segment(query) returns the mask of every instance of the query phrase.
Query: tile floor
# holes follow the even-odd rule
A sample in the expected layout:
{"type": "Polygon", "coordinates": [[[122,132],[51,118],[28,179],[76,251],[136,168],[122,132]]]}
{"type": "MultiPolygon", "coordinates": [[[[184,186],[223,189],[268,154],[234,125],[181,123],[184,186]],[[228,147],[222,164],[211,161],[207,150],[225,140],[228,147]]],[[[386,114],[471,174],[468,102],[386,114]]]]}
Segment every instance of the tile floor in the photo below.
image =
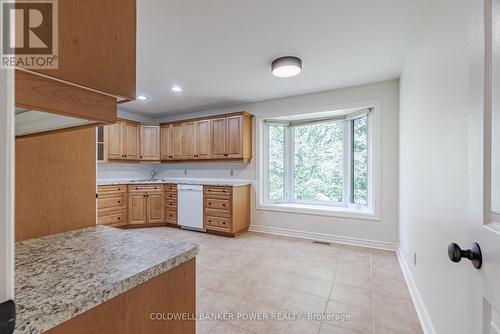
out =
{"type": "Polygon", "coordinates": [[[228,317],[232,315],[234,319],[208,320],[197,320],[197,334],[265,333],[336,334],[406,334],[423,333],[395,253],[337,244],[327,245],[314,243],[310,241],[251,233],[246,233],[235,239],[171,228],[161,228],[139,229],[134,231],[200,244],[200,251],[197,257],[197,312],[206,315],[213,313],[228,317]],[[308,319],[307,313],[312,313],[321,318],[308,319]],[[304,318],[291,320],[294,314],[301,314],[304,318]],[[288,320],[269,319],[276,316],[287,317],[288,320]]]}

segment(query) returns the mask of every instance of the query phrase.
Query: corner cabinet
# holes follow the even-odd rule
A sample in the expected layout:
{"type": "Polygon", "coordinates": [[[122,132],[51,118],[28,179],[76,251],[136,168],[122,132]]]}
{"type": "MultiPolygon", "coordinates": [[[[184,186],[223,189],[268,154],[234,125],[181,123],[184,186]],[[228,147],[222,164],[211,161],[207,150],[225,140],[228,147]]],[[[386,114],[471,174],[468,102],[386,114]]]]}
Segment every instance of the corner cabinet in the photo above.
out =
{"type": "Polygon", "coordinates": [[[138,224],[161,223],[165,222],[164,185],[134,185],[128,187],[129,201],[128,199],[129,219],[129,225],[138,224]]]}
{"type": "Polygon", "coordinates": [[[156,125],[140,125],[140,145],[141,149],[140,160],[145,161],[160,161],[160,127],[156,125]]]}
{"type": "Polygon", "coordinates": [[[195,119],[162,124],[160,128],[161,146],[161,161],[187,161],[192,160],[217,161],[250,162],[252,158],[252,115],[244,112],[230,114],[213,116],[208,118],[195,119]]]}

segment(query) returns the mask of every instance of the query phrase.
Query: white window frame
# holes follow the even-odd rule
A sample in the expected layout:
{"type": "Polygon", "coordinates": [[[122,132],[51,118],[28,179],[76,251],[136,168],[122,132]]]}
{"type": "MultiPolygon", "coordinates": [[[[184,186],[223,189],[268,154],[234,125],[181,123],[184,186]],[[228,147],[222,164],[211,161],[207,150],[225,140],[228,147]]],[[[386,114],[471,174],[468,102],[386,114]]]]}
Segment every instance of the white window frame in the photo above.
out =
{"type": "MultiPolygon", "coordinates": [[[[269,191],[268,177],[269,173],[268,150],[268,127],[265,121],[277,117],[284,117],[280,115],[257,118],[256,140],[257,147],[261,148],[256,158],[257,168],[257,177],[259,181],[256,185],[257,198],[256,209],[283,212],[303,213],[307,214],[376,220],[380,220],[380,163],[381,121],[380,117],[381,103],[378,99],[359,103],[326,107],[322,110],[352,110],[370,109],[368,117],[368,206],[362,206],[349,202],[351,195],[351,186],[346,186],[345,182],[350,182],[352,170],[351,152],[352,138],[351,122],[344,122],[344,155],[344,190],[342,203],[335,202],[313,201],[287,200],[290,196],[286,195],[284,200],[272,200],[268,199],[269,191]]],[[[284,131],[289,134],[284,137],[291,149],[285,151],[285,157],[288,161],[285,184],[293,185],[292,181],[287,179],[293,175],[293,152],[291,136],[291,131],[284,131]]],[[[287,115],[299,115],[304,114],[304,110],[291,112],[287,115]]],[[[318,106],[310,112],[319,112],[318,106]]]]}

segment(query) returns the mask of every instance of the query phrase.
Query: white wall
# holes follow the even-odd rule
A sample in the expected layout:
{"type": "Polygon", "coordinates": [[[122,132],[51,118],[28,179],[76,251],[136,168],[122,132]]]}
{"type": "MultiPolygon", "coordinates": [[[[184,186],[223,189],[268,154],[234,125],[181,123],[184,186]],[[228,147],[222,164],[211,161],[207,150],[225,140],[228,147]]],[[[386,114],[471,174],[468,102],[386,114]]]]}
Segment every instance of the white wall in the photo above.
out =
{"type": "Polygon", "coordinates": [[[406,64],[401,78],[400,103],[400,248],[424,305],[419,305],[430,319],[430,333],[435,328],[436,333],[453,333],[458,334],[467,332],[466,294],[467,266],[452,264],[447,257],[447,247],[450,242],[456,242],[466,247],[468,207],[468,144],[467,131],[468,65],[466,0],[434,0],[422,28],[420,38],[406,64]],[[417,266],[413,265],[413,253],[417,253],[417,266]]]}
{"type": "MultiPolygon", "coordinates": [[[[382,134],[381,219],[377,221],[327,217],[256,210],[253,202],[252,217],[252,225],[282,229],[304,231],[326,235],[377,241],[377,245],[382,247],[391,246],[398,241],[398,110],[399,106],[398,93],[399,84],[397,80],[384,82],[337,90],[296,96],[208,111],[157,118],[156,122],[170,121],[184,118],[210,115],[245,110],[257,116],[270,116],[281,115],[299,111],[303,113],[317,111],[331,106],[348,104],[371,100],[380,100],[382,105],[382,134]]],[[[190,177],[238,178],[255,180],[256,171],[255,158],[249,165],[229,163],[203,163],[167,164],[163,165],[162,177],[173,176],[184,176],[185,170],[190,177]],[[235,176],[229,176],[231,168],[235,176]]],[[[257,149],[254,144],[254,157],[257,149]]]]}

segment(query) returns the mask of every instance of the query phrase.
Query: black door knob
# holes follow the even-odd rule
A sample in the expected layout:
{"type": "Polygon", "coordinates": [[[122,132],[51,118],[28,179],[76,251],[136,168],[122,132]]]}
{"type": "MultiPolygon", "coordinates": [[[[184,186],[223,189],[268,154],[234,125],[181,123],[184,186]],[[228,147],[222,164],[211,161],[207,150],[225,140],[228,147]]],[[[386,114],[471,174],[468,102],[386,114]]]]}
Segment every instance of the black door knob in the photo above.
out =
{"type": "Polygon", "coordinates": [[[462,250],[459,245],[455,243],[451,243],[448,247],[448,255],[451,261],[456,263],[460,262],[462,258],[469,259],[472,263],[475,269],[480,269],[482,265],[482,255],[480,247],[478,243],[474,242],[471,246],[471,248],[466,250],[462,250]]]}

